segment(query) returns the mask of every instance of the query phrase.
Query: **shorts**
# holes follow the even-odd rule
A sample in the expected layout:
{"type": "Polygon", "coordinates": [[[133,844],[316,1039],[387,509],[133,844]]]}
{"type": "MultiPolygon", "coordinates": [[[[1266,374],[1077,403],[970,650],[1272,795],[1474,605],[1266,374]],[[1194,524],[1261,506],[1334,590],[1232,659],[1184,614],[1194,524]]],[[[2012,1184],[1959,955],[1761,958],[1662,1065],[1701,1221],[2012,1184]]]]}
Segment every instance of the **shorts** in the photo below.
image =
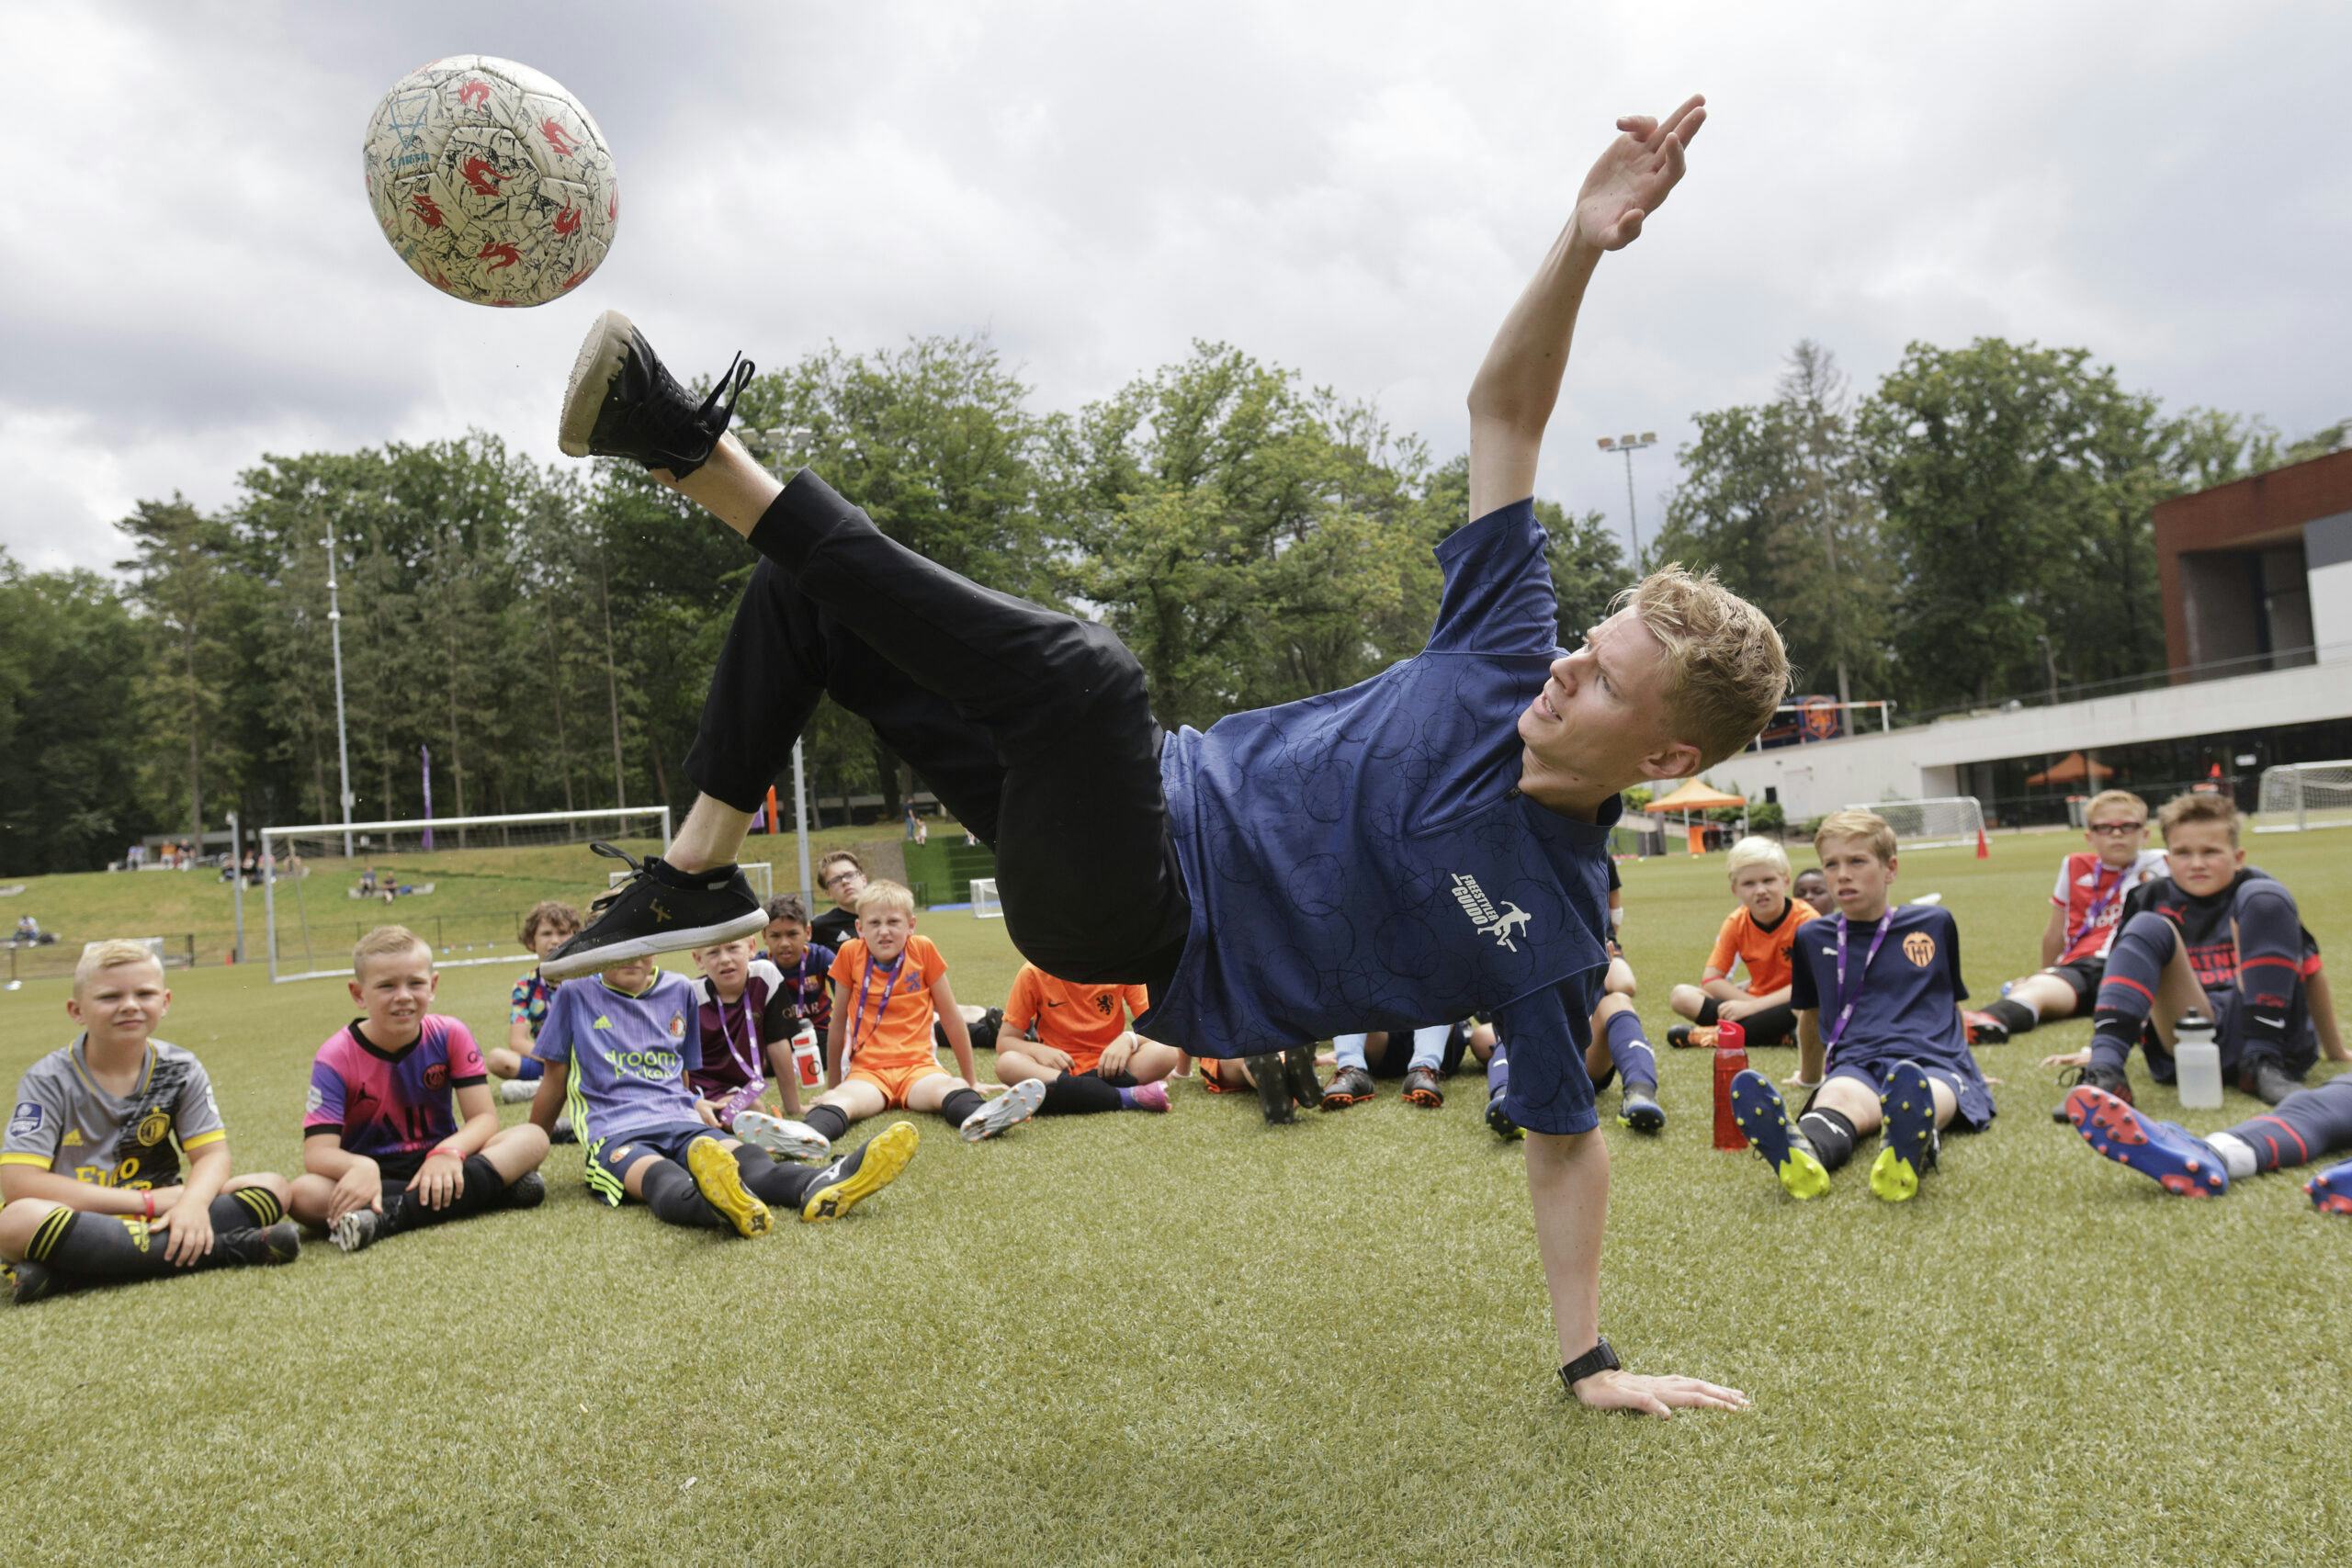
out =
{"type": "Polygon", "coordinates": [[[421,1170],[432,1150],[420,1150],[390,1152],[370,1156],[378,1166],[384,1190],[389,1193],[405,1187],[421,1170]]]}
{"type": "Polygon", "coordinates": [[[661,1123],[599,1139],[588,1145],[586,1180],[591,1189],[613,1206],[620,1205],[626,1195],[624,1181],[628,1168],[650,1155],[660,1156],[684,1166],[687,1145],[699,1137],[720,1138],[722,1134],[698,1121],[682,1121],[661,1123]]]}
{"type": "MultiPolygon", "coordinates": [[[[1987,1087],[1978,1075],[1962,1072],[1916,1057],[1890,1054],[1844,1062],[1828,1069],[1822,1085],[1843,1077],[1862,1084],[1877,1094],[1884,1092],[1891,1071],[1905,1059],[1916,1061],[1931,1080],[1939,1081],[1953,1091],[1958,1105],[1951,1129],[1975,1133],[1987,1127],[1996,1112],[1987,1087]]],[[[1811,1110],[1821,1090],[1817,1089],[1809,1095],[1800,1114],[1811,1110]]]]}
{"type": "Polygon", "coordinates": [[[1246,1080],[1242,1063],[1234,1059],[1204,1057],[1196,1059],[1196,1069],[1203,1086],[1213,1093],[1232,1093],[1253,1092],[1253,1086],[1246,1080]]]}
{"type": "Polygon", "coordinates": [[[1504,1111],[1516,1125],[1529,1132],[1557,1135],[1576,1135],[1594,1131],[1599,1125],[1593,1085],[1585,1068],[1582,1049],[1566,1042],[1552,1047],[1513,1044],[1508,1045],[1509,1079],[1504,1097],[1504,1111]]]}
{"type": "Polygon", "coordinates": [[[854,1065],[845,1076],[844,1082],[860,1081],[873,1085],[884,1097],[886,1109],[900,1109],[906,1107],[908,1094],[915,1083],[933,1076],[954,1077],[932,1056],[903,1065],[854,1065]]]}
{"type": "MultiPolygon", "coordinates": [[[[1367,1069],[1374,1079],[1398,1079],[1406,1074],[1409,1064],[1413,1041],[1413,1031],[1395,1030],[1387,1032],[1386,1043],[1379,1055],[1367,1057],[1367,1069]]],[[[1468,1044],[1471,1025],[1465,1021],[1453,1025],[1442,1052],[1438,1071],[1441,1076],[1452,1077],[1458,1071],[1468,1044]]]]}
{"type": "Polygon", "coordinates": [[[2094,1004],[2106,964],[2104,957],[2087,957],[2071,962],[2047,967],[2038,973],[2055,977],[2068,986],[2075,998],[2075,1010],[2078,1015],[2094,1004]]]}

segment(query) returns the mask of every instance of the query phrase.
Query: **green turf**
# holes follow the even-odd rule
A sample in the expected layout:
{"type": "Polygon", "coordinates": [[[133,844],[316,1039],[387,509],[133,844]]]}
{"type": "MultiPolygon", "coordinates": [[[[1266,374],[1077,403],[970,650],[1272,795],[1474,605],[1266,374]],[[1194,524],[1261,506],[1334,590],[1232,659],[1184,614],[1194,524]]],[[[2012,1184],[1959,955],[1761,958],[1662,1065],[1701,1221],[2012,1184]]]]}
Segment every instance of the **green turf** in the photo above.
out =
{"type": "MultiPolygon", "coordinates": [[[[87,1293],[0,1315],[0,1453],[8,1457],[15,1558],[272,1562],[2332,1562],[2352,1555],[2352,1491],[2343,1481],[2352,1224],[2315,1214],[2288,1176],[2256,1178],[2219,1203],[2172,1200],[2047,1120],[2057,1094],[2038,1056],[2084,1038],[2078,1023],[1982,1053],[2002,1112],[1991,1133],[1954,1141],[1918,1201],[1890,1207],[1866,1192],[1868,1151],[1819,1202],[1793,1204],[1755,1158],[1709,1149],[1704,1055],[1662,1052],[1670,1127],[1654,1143],[1608,1126],[1616,1168],[1603,1289],[1605,1327],[1631,1364],[1739,1384],[1755,1407],[1661,1422],[1587,1415],[1559,1393],[1518,1149],[1485,1130],[1477,1079],[1457,1078],[1441,1112],[1379,1100],[1287,1130],[1263,1127],[1252,1100],[1180,1087],[1174,1113],[1033,1123],[991,1145],[964,1146],[933,1117],[905,1179],[844,1222],[742,1243],[602,1209],[580,1188],[578,1150],[556,1151],[547,1206],[397,1239],[353,1258],[319,1245],[296,1267],[87,1293]]],[[[210,1064],[242,1163],[292,1171],[308,1056],[349,1010],[331,983],[269,987],[253,969],[181,973],[165,1032],[210,1064]]],[[[1980,999],[2032,962],[2058,838],[1911,857],[1898,888],[1946,894],[1980,999]]],[[[1696,970],[1727,903],[1717,861],[1628,867],[1629,941],[1654,1036],[1668,983],[1696,970]]],[[[2321,836],[2257,840],[2331,953],[2352,952],[2352,863],[2321,836]]],[[[924,918],[967,999],[1000,1000],[1014,965],[1001,926],[944,911],[924,918]]],[[[67,1037],[62,983],[0,995],[0,1077],[67,1037]]],[[[506,968],[449,973],[444,1009],[501,1033],[506,968]]],[[[2250,1112],[2236,1094],[2206,1130],[2250,1112]]]]}

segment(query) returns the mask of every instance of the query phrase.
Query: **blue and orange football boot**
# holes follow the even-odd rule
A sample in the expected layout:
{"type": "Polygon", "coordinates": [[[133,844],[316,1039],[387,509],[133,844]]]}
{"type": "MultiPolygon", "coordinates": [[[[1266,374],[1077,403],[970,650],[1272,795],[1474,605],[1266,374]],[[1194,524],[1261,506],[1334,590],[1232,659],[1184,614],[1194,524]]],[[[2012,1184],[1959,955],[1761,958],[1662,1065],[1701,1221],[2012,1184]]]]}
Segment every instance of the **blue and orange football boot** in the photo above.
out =
{"type": "Polygon", "coordinates": [[[2352,1161],[2346,1161],[2324,1171],[2303,1186],[2314,1207],[2324,1213],[2352,1214],[2352,1161]]]}
{"type": "Polygon", "coordinates": [[[1822,1195],[1829,1190],[1829,1177],[1810,1144],[1788,1114],[1786,1104],[1775,1085],[1763,1074],[1749,1068],[1736,1076],[1730,1088],[1736,1123],[1755,1152],[1774,1170],[1785,1190],[1793,1198],[1806,1201],[1822,1195]]]}
{"type": "Polygon", "coordinates": [[[2228,1190],[2229,1179],[2222,1159],[2211,1146],[2176,1123],[2154,1122],[2118,1097],[2086,1083],[2070,1090],[2064,1103],[2069,1119],[2094,1151],[2158,1182],[2166,1191],[2188,1197],[2219,1197],[2228,1190]]]}

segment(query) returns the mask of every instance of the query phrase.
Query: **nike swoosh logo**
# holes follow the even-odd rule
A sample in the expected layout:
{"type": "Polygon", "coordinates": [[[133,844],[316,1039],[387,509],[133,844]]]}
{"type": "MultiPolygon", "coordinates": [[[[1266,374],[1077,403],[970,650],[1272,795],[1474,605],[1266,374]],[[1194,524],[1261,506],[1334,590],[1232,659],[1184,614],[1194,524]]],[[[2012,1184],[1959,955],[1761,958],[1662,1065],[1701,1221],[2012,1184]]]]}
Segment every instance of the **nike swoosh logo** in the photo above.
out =
{"type": "Polygon", "coordinates": [[[2268,1027],[2282,1027],[2285,1021],[2283,1016],[2276,1018],[2267,1018],[2256,1013],[2254,1017],[2255,1021],[2268,1027]]]}

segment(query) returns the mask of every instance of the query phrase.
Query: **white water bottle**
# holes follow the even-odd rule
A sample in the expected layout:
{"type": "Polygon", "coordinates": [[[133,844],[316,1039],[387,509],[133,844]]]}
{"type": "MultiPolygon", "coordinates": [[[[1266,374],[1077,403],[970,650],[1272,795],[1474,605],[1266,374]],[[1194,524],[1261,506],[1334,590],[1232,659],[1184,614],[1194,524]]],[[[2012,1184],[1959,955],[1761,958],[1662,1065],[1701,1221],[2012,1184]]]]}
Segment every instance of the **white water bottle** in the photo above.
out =
{"type": "Polygon", "coordinates": [[[792,1051],[797,1073],[802,1088],[814,1088],[820,1083],[821,1072],[819,1039],[813,1025],[804,1021],[796,1032],[792,1042],[792,1051]]]}
{"type": "Polygon", "coordinates": [[[2222,1082],[2215,1023],[2199,1012],[2192,1011],[2183,1014],[2175,1025],[2175,1054],[2177,1086],[2182,1107],[2193,1110],[2219,1110],[2222,1104],[2222,1082]]]}

